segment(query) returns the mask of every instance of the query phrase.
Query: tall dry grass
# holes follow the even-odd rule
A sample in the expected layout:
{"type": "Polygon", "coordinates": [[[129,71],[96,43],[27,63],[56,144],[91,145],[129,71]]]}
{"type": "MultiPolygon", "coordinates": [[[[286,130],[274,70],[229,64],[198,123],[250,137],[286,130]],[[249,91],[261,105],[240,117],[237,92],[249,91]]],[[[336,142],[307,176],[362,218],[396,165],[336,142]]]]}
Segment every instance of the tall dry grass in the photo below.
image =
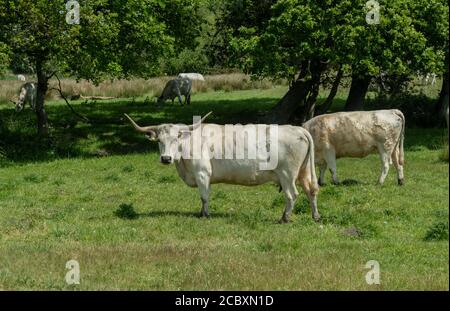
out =
{"type": "MultiPolygon", "coordinates": [[[[77,81],[73,79],[61,79],[63,93],[68,97],[76,95],[91,96],[104,96],[122,98],[126,98],[144,96],[158,96],[162,91],[166,83],[175,77],[164,76],[155,78],[147,79],[136,78],[128,80],[121,80],[105,81],[96,86],[90,82],[85,80],[77,81]]],[[[199,81],[193,81],[193,93],[198,93],[214,91],[229,91],[255,89],[266,89],[271,88],[277,85],[288,85],[285,80],[271,81],[266,79],[254,81],[247,75],[240,73],[231,73],[229,74],[222,74],[205,76],[205,82],[199,81]]],[[[8,101],[16,97],[23,82],[15,80],[0,80],[0,104],[8,101]]],[[[51,89],[47,94],[47,99],[52,100],[60,99],[59,93],[51,89]]],[[[57,80],[51,79],[49,89],[57,86],[57,80]]]]}

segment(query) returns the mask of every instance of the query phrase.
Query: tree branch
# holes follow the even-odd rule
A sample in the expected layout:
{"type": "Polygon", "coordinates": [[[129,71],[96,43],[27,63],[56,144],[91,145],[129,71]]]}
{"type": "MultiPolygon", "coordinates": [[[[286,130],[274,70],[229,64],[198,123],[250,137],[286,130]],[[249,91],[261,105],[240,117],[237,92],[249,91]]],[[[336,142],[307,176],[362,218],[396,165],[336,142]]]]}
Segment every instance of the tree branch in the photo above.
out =
{"type": "Polygon", "coordinates": [[[81,119],[85,121],[90,123],[90,120],[86,117],[76,112],[70,104],[66,97],[65,96],[62,91],[61,84],[61,82],[59,78],[56,74],[56,73],[51,74],[54,75],[58,81],[59,88],[51,88],[59,92],[60,96],[64,99],[68,107],[69,107],[73,114],[74,114],[81,119]]]}

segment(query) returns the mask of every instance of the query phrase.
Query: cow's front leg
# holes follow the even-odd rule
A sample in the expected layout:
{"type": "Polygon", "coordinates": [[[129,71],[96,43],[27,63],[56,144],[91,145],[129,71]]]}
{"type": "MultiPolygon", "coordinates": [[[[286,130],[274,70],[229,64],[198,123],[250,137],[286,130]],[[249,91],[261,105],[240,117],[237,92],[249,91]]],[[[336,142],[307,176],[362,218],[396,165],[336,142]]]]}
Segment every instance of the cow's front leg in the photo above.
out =
{"type": "Polygon", "coordinates": [[[202,207],[200,215],[200,217],[209,217],[209,200],[210,182],[210,178],[208,174],[206,173],[201,172],[196,178],[197,185],[199,189],[200,194],[202,203],[202,207]]]}
{"type": "Polygon", "coordinates": [[[326,162],[324,162],[319,165],[320,170],[320,174],[318,184],[319,182],[319,186],[321,186],[325,185],[325,174],[327,167],[327,166],[326,162]]]}
{"type": "Polygon", "coordinates": [[[338,178],[337,175],[336,156],[334,150],[328,150],[327,152],[326,150],[326,155],[325,157],[327,165],[330,170],[331,175],[332,173],[332,178],[333,184],[337,185],[340,183],[338,178]]]}
{"type": "Polygon", "coordinates": [[[183,104],[183,102],[181,94],[179,90],[177,90],[177,94],[176,92],[178,100],[180,105],[182,106],[183,104]]]}

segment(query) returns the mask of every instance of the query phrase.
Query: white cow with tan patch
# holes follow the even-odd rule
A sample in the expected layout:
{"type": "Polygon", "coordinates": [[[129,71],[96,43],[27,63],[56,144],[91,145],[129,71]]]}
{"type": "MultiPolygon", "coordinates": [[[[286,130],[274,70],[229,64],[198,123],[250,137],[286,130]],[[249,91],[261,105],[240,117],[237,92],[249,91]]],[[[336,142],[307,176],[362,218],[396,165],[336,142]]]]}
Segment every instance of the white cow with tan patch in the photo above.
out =
{"type": "Polygon", "coordinates": [[[336,158],[349,157],[361,158],[373,153],[379,153],[381,158],[382,164],[381,175],[378,183],[383,184],[388,173],[390,164],[393,163],[397,170],[398,184],[402,185],[404,181],[403,167],[404,161],[404,153],[403,149],[405,126],[405,118],[401,111],[396,109],[388,110],[343,112],[321,115],[310,120],[303,125],[310,133],[313,138],[315,147],[315,160],[320,168],[319,184],[323,186],[325,172],[328,167],[332,174],[333,183],[339,183],[336,170],[336,158]]]}

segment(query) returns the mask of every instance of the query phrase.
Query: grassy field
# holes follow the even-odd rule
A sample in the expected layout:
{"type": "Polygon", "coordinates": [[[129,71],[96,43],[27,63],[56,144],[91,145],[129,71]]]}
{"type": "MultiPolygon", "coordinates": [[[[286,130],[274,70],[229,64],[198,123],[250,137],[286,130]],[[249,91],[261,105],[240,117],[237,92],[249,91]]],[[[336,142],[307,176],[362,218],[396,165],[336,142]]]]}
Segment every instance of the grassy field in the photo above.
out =
{"type": "Polygon", "coordinates": [[[173,166],[162,166],[158,161],[157,145],[140,136],[122,119],[124,111],[144,124],[167,122],[192,122],[192,116],[214,111],[209,121],[219,123],[244,123],[273,105],[286,90],[282,86],[270,89],[195,94],[191,107],[167,106],[157,107],[141,98],[93,103],[75,102],[75,110],[95,120],[93,125],[77,121],[61,101],[48,103],[52,139],[42,142],[34,138],[34,115],[28,110],[19,116],[6,104],[0,106],[0,134],[2,138],[0,158],[0,289],[35,289],[100,290],[104,289],[193,290],[433,290],[449,290],[448,197],[449,192],[448,163],[439,160],[446,137],[446,129],[406,129],[405,186],[398,188],[393,168],[384,186],[375,185],[381,166],[376,154],[363,159],[342,159],[338,161],[338,172],[344,184],[336,186],[329,183],[321,189],[318,204],[323,222],[315,223],[311,218],[304,193],[298,198],[291,224],[278,225],[284,206],[283,197],[272,184],[255,187],[212,185],[211,219],[196,218],[201,206],[198,191],[184,185],[173,166]],[[80,262],[81,280],[80,285],[66,285],[66,262],[72,258],[80,262]],[[380,263],[381,285],[367,285],[365,263],[374,259],[380,263]]]}

